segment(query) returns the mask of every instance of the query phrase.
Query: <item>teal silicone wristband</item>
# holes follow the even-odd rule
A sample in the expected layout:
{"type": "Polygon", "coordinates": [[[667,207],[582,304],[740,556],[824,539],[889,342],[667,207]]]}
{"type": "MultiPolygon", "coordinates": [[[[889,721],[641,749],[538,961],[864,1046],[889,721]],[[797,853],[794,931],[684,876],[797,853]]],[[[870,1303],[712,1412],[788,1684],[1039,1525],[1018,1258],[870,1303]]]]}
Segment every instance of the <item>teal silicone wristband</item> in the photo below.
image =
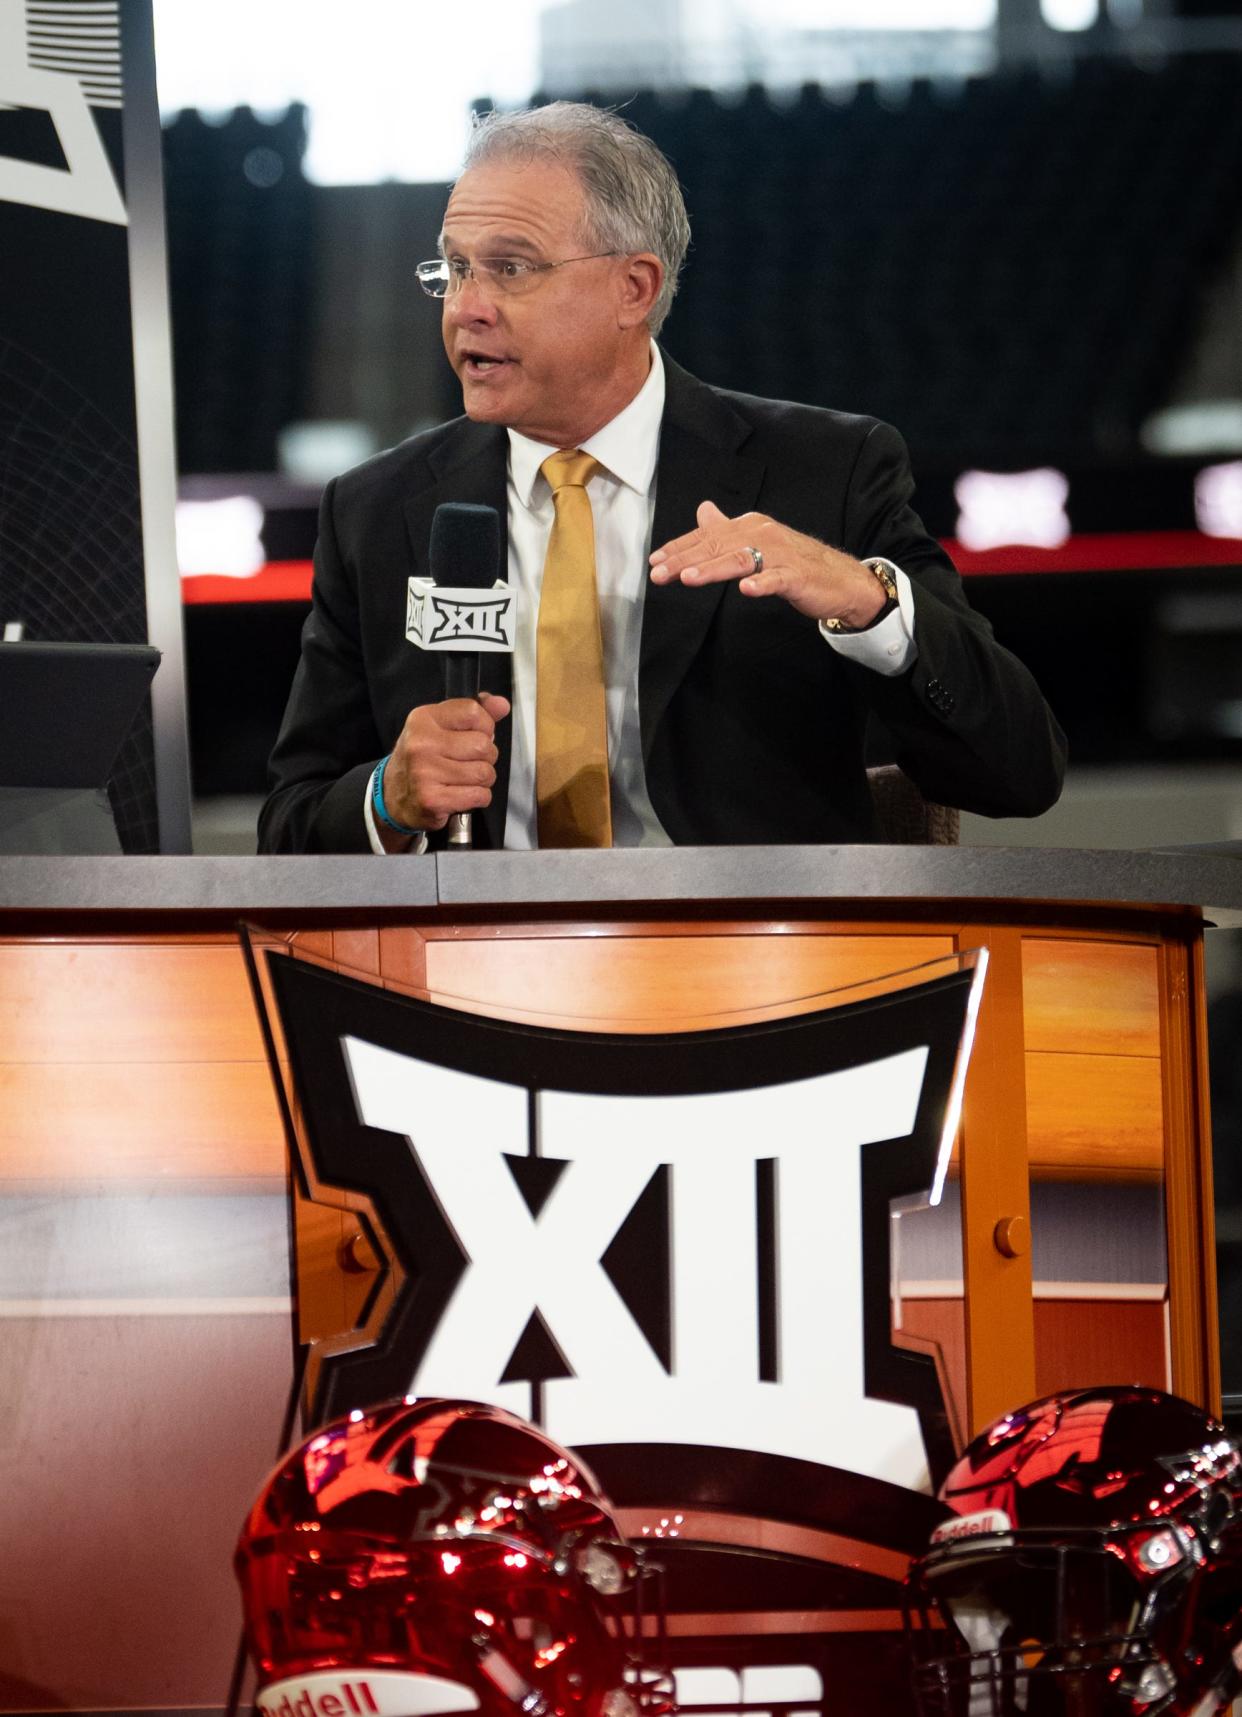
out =
{"type": "Polygon", "coordinates": [[[416,836],[424,831],[406,826],[396,821],[387,810],[383,795],[383,777],[391,754],[387,754],[378,764],[372,776],[372,808],[374,813],[389,829],[403,836],[416,836]]]}

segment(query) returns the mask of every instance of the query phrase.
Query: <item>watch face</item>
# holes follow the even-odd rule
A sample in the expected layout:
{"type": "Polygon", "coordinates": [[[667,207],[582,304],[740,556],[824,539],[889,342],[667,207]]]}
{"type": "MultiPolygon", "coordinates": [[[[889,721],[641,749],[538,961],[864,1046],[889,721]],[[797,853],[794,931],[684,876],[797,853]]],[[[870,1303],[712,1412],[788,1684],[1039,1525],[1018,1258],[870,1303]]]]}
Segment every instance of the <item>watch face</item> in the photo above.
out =
{"type": "Polygon", "coordinates": [[[876,577],[884,588],[890,603],[896,603],[898,599],[898,591],[895,578],[892,571],[886,562],[876,559],[868,559],[863,562],[876,577]]]}

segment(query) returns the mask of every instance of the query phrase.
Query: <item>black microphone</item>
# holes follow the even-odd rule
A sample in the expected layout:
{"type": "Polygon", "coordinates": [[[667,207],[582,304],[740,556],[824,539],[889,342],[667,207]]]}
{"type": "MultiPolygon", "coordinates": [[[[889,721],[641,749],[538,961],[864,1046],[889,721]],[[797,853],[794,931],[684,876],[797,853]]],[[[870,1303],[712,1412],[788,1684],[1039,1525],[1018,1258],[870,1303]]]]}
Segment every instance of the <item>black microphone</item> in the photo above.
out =
{"type": "MultiPolygon", "coordinates": [[[[447,502],[437,506],[432,523],[429,552],[429,575],[435,586],[460,591],[492,591],[500,575],[500,523],[497,509],[482,504],[447,502]]],[[[477,698],[480,687],[480,650],[441,648],[444,666],[443,681],[445,698],[477,698]]],[[[451,815],[448,826],[448,844],[453,847],[472,846],[471,812],[451,815]]]]}
{"type": "MultiPolygon", "coordinates": [[[[432,523],[429,553],[429,575],[436,586],[461,589],[492,590],[499,576],[500,538],[499,514],[495,508],[481,504],[446,502],[436,507],[432,523]]],[[[445,698],[477,698],[480,681],[480,651],[446,649],[443,653],[445,698]]]]}

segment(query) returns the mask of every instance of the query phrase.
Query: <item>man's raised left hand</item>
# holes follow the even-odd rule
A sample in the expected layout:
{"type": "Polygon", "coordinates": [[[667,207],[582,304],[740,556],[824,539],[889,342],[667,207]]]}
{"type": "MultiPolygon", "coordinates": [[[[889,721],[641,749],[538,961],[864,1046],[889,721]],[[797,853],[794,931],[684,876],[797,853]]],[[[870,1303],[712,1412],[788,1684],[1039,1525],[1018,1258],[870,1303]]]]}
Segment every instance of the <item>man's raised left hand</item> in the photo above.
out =
{"type": "Polygon", "coordinates": [[[688,587],[735,580],[746,597],[780,596],[811,620],[838,619],[855,630],[868,626],[885,606],[885,590],[869,569],[850,556],[756,511],[730,518],[709,500],[697,507],[697,529],[658,547],[650,556],[651,580],[658,585],[679,580],[688,587]],[[763,571],[757,571],[752,549],[762,554],[763,571]]]}

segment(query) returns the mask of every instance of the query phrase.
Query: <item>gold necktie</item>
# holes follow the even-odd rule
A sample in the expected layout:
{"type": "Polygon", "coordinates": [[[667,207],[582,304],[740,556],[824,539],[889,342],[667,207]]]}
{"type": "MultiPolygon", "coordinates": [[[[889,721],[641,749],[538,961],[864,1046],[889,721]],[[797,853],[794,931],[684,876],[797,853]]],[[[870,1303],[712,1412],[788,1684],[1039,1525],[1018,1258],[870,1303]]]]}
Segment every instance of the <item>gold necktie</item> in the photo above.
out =
{"type": "Polygon", "coordinates": [[[553,490],[555,517],[547,549],[540,597],[537,637],[536,790],[539,847],[611,847],[612,841],[603,650],[595,569],[594,523],[586,484],[602,467],[589,455],[571,449],[551,455],[540,468],[553,490]]]}

